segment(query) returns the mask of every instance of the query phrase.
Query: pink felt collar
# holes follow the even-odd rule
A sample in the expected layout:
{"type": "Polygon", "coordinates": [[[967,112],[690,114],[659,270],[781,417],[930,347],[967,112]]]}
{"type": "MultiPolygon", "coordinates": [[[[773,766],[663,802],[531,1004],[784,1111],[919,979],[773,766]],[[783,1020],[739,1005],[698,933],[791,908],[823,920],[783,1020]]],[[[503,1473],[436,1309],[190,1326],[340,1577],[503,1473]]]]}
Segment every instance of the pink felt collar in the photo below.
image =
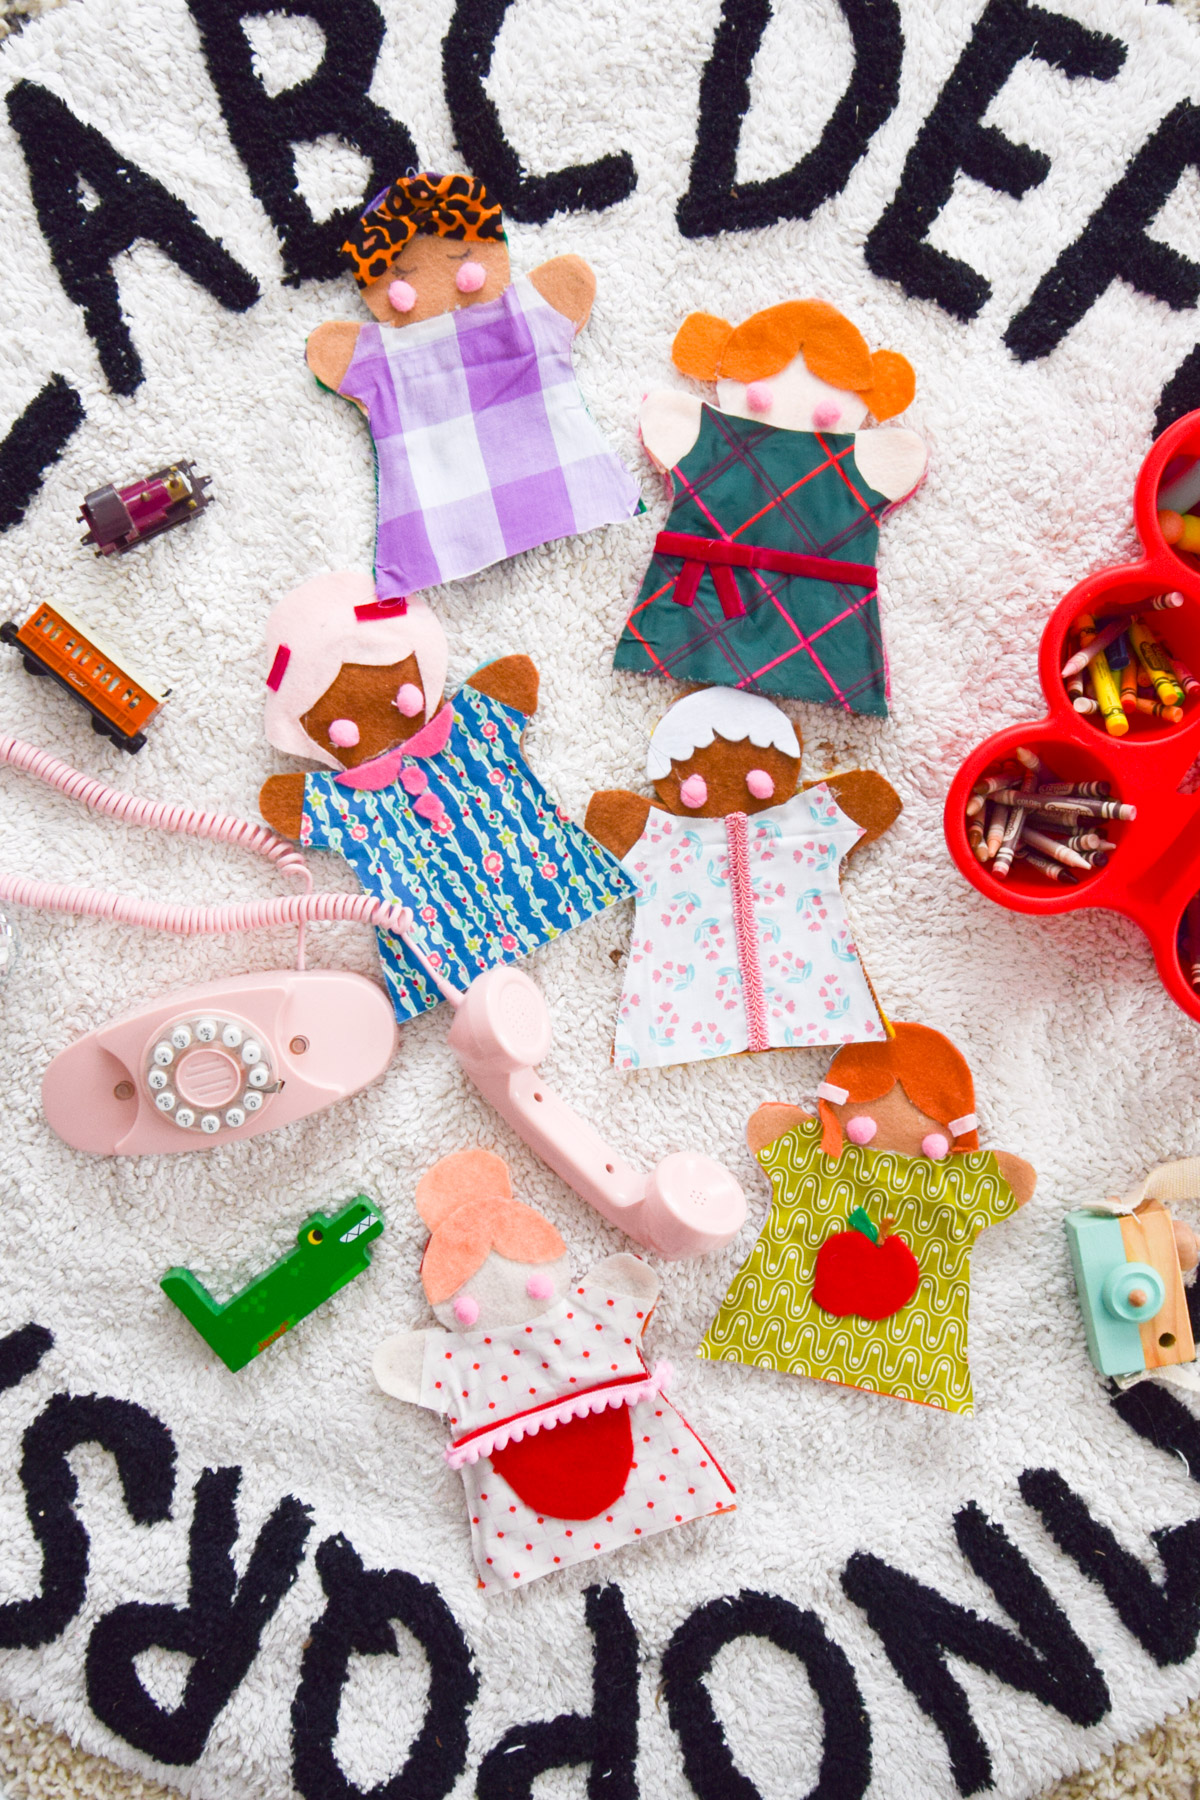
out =
{"type": "Polygon", "coordinates": [[[360,790],[377,791],[395,782],[405,757],[420,758],[437,755],[445,748],[453,722],[453,705],[449,702],[411,738],[374,758],[336,776],[338,784],[360,790]]]}

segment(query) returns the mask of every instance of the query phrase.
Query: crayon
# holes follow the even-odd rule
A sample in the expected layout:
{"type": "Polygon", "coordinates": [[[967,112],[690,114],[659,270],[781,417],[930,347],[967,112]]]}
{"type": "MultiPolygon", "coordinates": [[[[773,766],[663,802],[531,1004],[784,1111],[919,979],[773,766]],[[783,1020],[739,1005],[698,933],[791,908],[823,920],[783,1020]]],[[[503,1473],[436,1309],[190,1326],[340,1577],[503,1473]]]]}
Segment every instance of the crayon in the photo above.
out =
{"type": "Polygon", "coordinates": [[[1077,877],[1069,870],[1055,861],[1022,844],[1017,847],[1016,858],[1036,868],[1054,882],[1067,885],[1077,885],[1077,877]]]}
{"type": "Polygon", "coordinates": [[[987,861],[987,854],[983,822],[977,816],[969,819],[967,827],[968,844],[979,861],[983,862],[987,861]]]}
{"type": "Polygon", "coordinates": [[[1194,553],[1200,549],[1200,519],[1188,512],[1180,513],[1169,508],[1158,511],[1158,523],[1164,541],[1173,548],[1184,553],[1194,553]]]}
{"type": "Polygon", "coordinates": [[[1177,705],[1164,705],[1161,701],[1138,697],[1135,704],[1138,714],[1143,715],[1160,717],[1172,724],[1178,724],[1184,717],[1182,708],[1177,705]]]}
{"type": "MultiPolygon", "coordinates": [[[[1081,694],[1074,697],[1072,704],[1075,711],[1083,716],[1099,712],[1098,702],[1091,696],[1081,694]]],[[[1077,678],[1082,682],[1082,676],[1077,678]]]]}
{"type": "Polygon", "coordinates": [[[1168,651],[1168,658],[1177,681],[1183,687],[1185,699],[1191,699],[1200,693],[1200,683],[1187,665],[1176,656],[1173,651],[1168,651]]]}
{"type": "Polygon", "coordinates": [[[1148,611],[1174,610],[1184,606],[1184,596],[1179,591],[1172,591],[1148,600],[1120,603],[1112,606],[1104,613],[1096,616],[1095,622],[1098,628],[1121,618],[1128,620],[1129,616],[1148,611]]]}
{"type": "Polygon", "coordinates": [[[1185,914],[1185,929],[1189,942],[1189,952],[1191,960],[1191,978],[1194,986],[1200,987],[1200,895],[1196,895],[1189,901],[1185,914]]]}
{"type": "Polygon", "coordinates": [[[1063,782],[1042,783],[1037,790],[1040,794],[1056,797],[1071,795],[1086,798],[1109,798],[1112,788],[1107,781],[1073,783],[1063,782]]]}
{"type": "Polygon", "coordinates": [[[1037,754],[1031,749],[1024,746],[1018,746],[1015,750],[1014,755],[1026,769],[1034,772],[1035,776],[1039,776],[1043,771],[1043,767],[1037,754]]]}
{"type": "Polygon", "coordinates": [[[1091,866],[1085,857],[1060,841],[1028,826],[1024,834],[1024,841],[1034,848],[1053,858],[1057,862],[1069,867],[1087,871],[1091,866]]]}
{"type": "Polygon", "coordinates": [[[1009,808],[1004,805],[995,805],[987,829],[986,846],[989,860],[994,860],[1000,848],[1009,816],[1009,808]]]}
{"type": "Polygon", "coordinates": [[[1010,786],[1017,780],[1021,772],[1010,765],[1005,765],[1001,771],[985,775],[973,785],[972,796],[989,796],[997,790],[1010,786]]]}
{"type": "Polygon", "coordinates": [[[1130,640],[1137,655],[1150,677],[1159,700],[1165,705],[1177,705],[1184,695],[1175,681],[1169,658],[1164,648],[1140,620],[1133,620],[1129,628],[1130,640]]]}
{"type": "Polygon", "coordinates": [[[1104,852],[1114,852],[1117,847],[1115,843],[1104,838],[1095,831],[1081,831],[1072,833],[1064,840],[1070,848],[1083,852],[1099,851],[1104,852]]]}
{"type": "Polygon", "coordinates": [[[1087,647],[1079,650],[1064,664],[1062,672],[1064,680],[1081,671],[1109,646],[1123,636],[1127,628],[1127,620],[1117,620],[1098,633],[1087,647]]]}
{"type": "Polygon", "coordinates": [[[1110,668],[1115,674],[1126,669],[1132,657],[1127,631],[1124,631],[1109,645],[1105,653],[1108,658],[1110,668]]]}
{"type": "Polygon", "coordinates": [[[1019,809],[1014,808],[1008,813],[1000,846],[993,861],[993,872],[999,878],[1006,879],[1010,871],[1014,855],[1025,831],[1026,815],[1019,809]]]}
{"type": "Polygon", "coordinates": [[[1110,736],[1119,737],[1126,735],[1130,728],[1129,719],[1121,706],[1118,686],[1104,651],[1100,650],[1093,658],[1088,669],[1094,695],[1107,730],[1110,736]]]}
{"type": "Polygon", "coordinates": [[[1127,714],[1132,714],[1136,709],[1138,678],[1140,664],[1136,658],[1132,656],[1121,672],[1120,683],[1120,703],[1127,714]]]}

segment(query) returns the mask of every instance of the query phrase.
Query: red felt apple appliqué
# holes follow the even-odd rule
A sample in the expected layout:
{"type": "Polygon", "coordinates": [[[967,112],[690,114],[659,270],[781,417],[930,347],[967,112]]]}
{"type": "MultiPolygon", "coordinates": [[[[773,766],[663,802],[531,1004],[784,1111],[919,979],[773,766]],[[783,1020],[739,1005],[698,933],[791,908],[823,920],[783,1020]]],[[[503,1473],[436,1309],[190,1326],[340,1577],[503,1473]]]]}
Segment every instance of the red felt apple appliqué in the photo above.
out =
{"type": "Polygon", "coordinates": [[[920,1282],[920,1267],[914,1254],[902,1237],[885,1234],[889,1221],[885,1221],[882,1236],[863,1207],[857,1207],[848,1215],[848,1229],[830,1235],[821,1246],[816,1260],[812,1301],[823,1310],[838,1317],[850,1315],[876,1321],[892,1316],[912,1299],[920,1282]]]}

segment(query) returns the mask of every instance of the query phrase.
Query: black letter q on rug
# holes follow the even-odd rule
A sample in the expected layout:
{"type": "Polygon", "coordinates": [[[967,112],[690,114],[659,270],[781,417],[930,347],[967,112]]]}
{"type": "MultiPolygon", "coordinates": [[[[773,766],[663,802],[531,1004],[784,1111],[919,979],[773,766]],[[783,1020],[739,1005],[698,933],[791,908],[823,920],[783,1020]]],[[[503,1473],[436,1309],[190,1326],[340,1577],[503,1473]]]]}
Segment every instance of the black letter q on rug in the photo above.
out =
{"type": "Polygon", "coordinates": [[[762,1800],[758,1788],[736,1767],[704,1679],[722,1647],[748,1635],[764,1638],[802,1662],[824,1717],[824,1740],[818,1779],[803,1800],[861,1800],[871,1779],[870,1723],[851,1664],[839,1646],[830,1639],[816,1614],[779,1597],[745,1589],[735,1598],[719,1598],[698,1609],[677,1629],[662,1658],[663,1684],[671,1723],[681,1742],[685,1773],[700,1800],[762,1800]]]}

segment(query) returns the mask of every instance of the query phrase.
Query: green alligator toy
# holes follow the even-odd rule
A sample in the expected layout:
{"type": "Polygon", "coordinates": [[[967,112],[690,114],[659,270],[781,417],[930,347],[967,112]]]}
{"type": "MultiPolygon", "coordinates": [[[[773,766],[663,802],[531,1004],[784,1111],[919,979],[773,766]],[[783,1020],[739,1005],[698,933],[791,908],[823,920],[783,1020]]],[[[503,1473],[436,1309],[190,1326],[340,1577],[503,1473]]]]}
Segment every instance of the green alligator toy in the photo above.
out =
{"type": "Polygon", "coordinates": [[[331,1218],[319,1211],[308,1217],[298,1232],[297,1245],[225,1303],[219,1305],[194,1274],[182,1266],[169,1269],[160,1281],[162,1289],[231,1371],[236,1372],[370,1265],[369,1244],[383,1231],[384,1220],[373,1202],[361,1194],[331,1218]]]}

